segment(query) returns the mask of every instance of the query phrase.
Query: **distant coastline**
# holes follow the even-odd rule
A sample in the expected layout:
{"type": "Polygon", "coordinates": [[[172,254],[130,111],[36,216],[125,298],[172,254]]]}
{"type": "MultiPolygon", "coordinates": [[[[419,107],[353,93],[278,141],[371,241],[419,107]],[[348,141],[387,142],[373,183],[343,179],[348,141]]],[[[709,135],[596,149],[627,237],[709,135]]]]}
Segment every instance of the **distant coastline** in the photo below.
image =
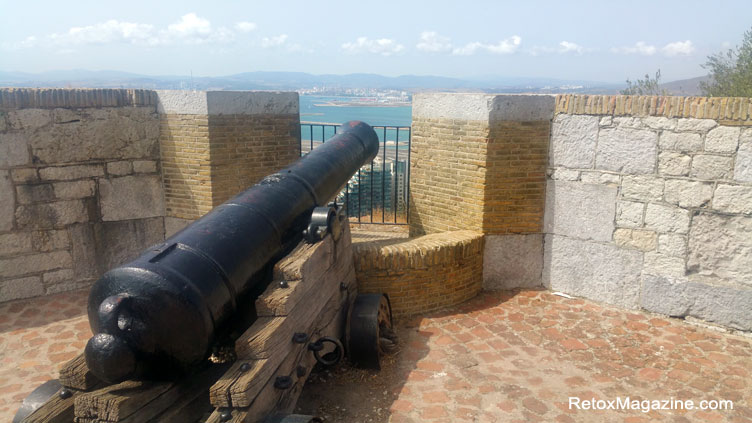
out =
{"type": "Polygon", "coordinates": [[[411,102],[391,102],[387,103],[369,102],[357,102],[359,101],[352,102],[346,101],[328,101],[330,102],[316,103],[312,104],[317,107],[407,107],[411,106],[411,102]]]}

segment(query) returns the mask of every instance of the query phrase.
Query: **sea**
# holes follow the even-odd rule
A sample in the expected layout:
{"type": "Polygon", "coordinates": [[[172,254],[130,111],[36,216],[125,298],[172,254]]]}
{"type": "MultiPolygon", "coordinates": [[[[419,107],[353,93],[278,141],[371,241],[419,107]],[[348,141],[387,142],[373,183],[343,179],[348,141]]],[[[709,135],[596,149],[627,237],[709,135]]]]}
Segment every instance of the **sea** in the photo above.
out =
{"type": "Polygon", "coordinates": [[[304,153],[334,135],[336,127],[350,120],[360,120],[374,127],[382,147],[382,160],[388,159],[393,156],[396,161],[401,153],[394,148],[405,152],[409,148],[410,128],[412,120],[412,106],[361,106],[341,105],[350,101],[356,102],[358,97],[300,95],[300,104],[301,134],[302,144],[301,151],[304,153]],[[337,101],[340,105],[331,105],[337,101]]]}
{"type": "Polygon", "coordinates": [[[350,120],[360,120],[374,126],[410,126],[412,110],[410,106],[385,107],[379,106],[338,106],[324,105],[333,101],[346,102],[350,100],[357,100],[357,98],[322,96],[300,95],[300,111],[301,121],[310,122],[319,122],[341,124],[350,120]]]}

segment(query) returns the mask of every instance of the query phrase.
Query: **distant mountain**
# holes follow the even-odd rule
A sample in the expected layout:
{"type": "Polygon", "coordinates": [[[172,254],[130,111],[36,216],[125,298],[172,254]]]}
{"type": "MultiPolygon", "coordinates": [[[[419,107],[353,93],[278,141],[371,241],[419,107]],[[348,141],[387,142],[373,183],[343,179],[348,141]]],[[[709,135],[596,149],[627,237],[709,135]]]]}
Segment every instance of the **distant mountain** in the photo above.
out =
{"type": "Polygon", "coordinates": [[[658,85],[661,89],[665,89],[670,95],[685,96],[703,96],[702,92],[700,88],[700,82],[706,82],[711,78],[708,76],[702,76],[689,79],[679,80],[658,85]]]}
{"type": "Polygon", "coordinates": [[[592,81],[488,76],[480,78],[465,79],[422,75],[403,75],[395,77],[361,73],[342,75],[327,74],[317,75],[300,72],[272,72],[256,71],[218,77],[197,77],[173,75],[150,76],[124,72],[111,71],[68,70],[64,71],[52,71],[36,74],[0,71],[0,86],[17,87],[69,87],[114,88],[177,89],[221,90],[301,90],[324,86],[337,89],[351,89],[364,88],[382,90],[402,90],[411,92],[445,90],[452,91],[557,93],[564,92],[612,93],[618,91],[620,85],[592,81]]]}

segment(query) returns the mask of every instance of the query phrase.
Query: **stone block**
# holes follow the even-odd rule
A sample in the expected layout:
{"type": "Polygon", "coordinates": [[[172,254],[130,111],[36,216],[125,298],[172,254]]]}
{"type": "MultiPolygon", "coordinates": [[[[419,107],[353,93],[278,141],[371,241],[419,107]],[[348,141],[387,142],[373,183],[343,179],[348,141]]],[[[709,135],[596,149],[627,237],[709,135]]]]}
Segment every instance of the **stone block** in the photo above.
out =
{"type": "Polygon", "coordinates": [[[40,163],[46,164],[80,162],[92,160],[154,158],[158,157],[158,131],[150,129],[151,125],[158,129],[158,121],[156,115],[151,118],[137,107],[131,108],[108,108],[89,110],[82,120],[64,124],[56,124],[46,130],[36,131],[30,135],[29,143],[32,153],[40,163]]]}
{"type": "Polygon", "coordinates": [[[22,205],[16,208],[15,215],[18,228],[39,229],[46,229],[56,227],[64,226],[75,223],[81,223],[89,220],[88,212],[83,202],[78,200],[70,200],[51,203],[36,204],[30,205],[22,205]]]}
{"type": "Polygon", "coordinates": [[[680,133],[664,132],[660,135],[659,144],[661,150],[669,150],[685,152],[694,152],[701,151],[703,147],[703,142],[701,134],[689,133],[680,133]]]}
{"type": "Polygon", "coordinates": [[[125,263],[130,260],[134,259],[147,248],[163,242],[165,230],[163,217],[143,219],[102,223],[97,233],[97,244],[103,246],[99,250],[99,267],[102,272],[125,263]]]}
{"type": "Polygon", "coordinates": [[[604,116],[600,118],[599,125],[601,127],[607,127],[612,125],[613,123],[613,117],[611,116],[604,116]]]}
{"type": "Polygon", "coordinates": [[[736,157],[734,172],[734,179],[738,181],[747,182],[752,182],[752,128],[747,128],[741,133],[739,146],[736,157]]]}
{"type": "Polygon", "coordinates": [[[669,256],[685,258],[687,251],[687,237],[683,235],[673,234],[660,234],[658,238],[658,252],[662,253],[669,256]]]}
{"type": "Polygon", "coordinates": [[[79,181],[54,183],[53,186],[55,196],[59,199],[78,199],[95,196],[95,182],[92,180],[81,180],[79,181]]]}
{"type": "Polygon", "coordinates": [[[587,116],[558,114],[554,120],[552,127],[550,162],[551,166],[560,166],[572,168],[583,168],[588,169],[593,167],[598,129],[599,118],[595,116],[587,116]]]}
{"type": "Polygon", "coordinates": [[[677,125],[677,119],[673,118],[660,117],[654,116],[649,116],[642,118],[643,123],[650,129],[672,131],[676,129],[677,125]]]}
{"type": "Polygon", "coordinates": [[[17,168],[15,169],[11,169],[11,176],[13,181],[17,183],[29,183],[38,182],[39,178],[36,168],[17,168]]]}
{"type": "Polygon", "coordinates": [[[641,307],[649,311],[676,317],[684,317],[689,316],[736,329],[747,331],[752,330],[752,301],[752,290],[746,287],[718,286],[697,282],[690,282],[682,278],[675,278],[645,274],[642,283],[642,294],[640,300],[641,307]]]}
{"type": "Polygon", "coordinates": [[[27,252],[31,252],[32,248],[31,238],[31,234],[27,232],[18,232],[14,233],[0,234],[0,256],[5,256],[27,252]]]}
{"type": "Polygon", "coordinates": [[[740,128],[736,127],[720,126],[708,132],[705,139],[705,151],[723,153],[734,153],[737,149],[740,136],[740,128]]]}
{"type": "Polygon", "coordinates": [[[45,286],[48,286],[73,281],[74,274],[72,269],[61,269],[59,270],[50,272],[43,274],[43,282],[45,286]]]}
{"type": "Polygon", "coordinates": [[[32,131],[49,125],[52,121],[50,111],[43,109],[21,109],[8,112],[8,119],[10,123],[10,127],[13,129],[22,129],[26,131],[32,131]]]}
{"type": "Polygon", "coordinates": [[[680,176],[685,176],[689,175],[692,158],[688,155],[682,153],[669,151],[660,152],[658,159],[658,173],[663,175],[680,176]]]}
{"type": "Polygon", "coordinates": [[[692,227],[689,233],[688,247],[689,251],[687,266],[691,273],[701,276],[717,278],[727,282],[733,282],[752,287],[752,231],[752,217],[740,216],[729,216],[712,213],[701,213],[693,218],[692,227]]]}
{"type": "Polygon", "coordinates": [[[693,207],[705,207],[709,205],[713,194],[713,184],[711,183],[679,179],[668,179],[665,181],[664,196],[666,202],[686,208],[693,207]]]}
{"type": "Polygon", "coordinates": [[[101,165],[72,165],[74,166],[56,167],[51,167],[43,168],[39,170],[40,177],[44,180],[71,180],[104,176],[104,172],[101,165]]]}
{"type": "Polygon", "coordinates": [[[687,233],[689,229],[690,218],[689,211],[678,207],[667,206],[655,204],[648,204],[645,216],[645,228],[657,231],[663,233],[687,233]]]}
{"type": "Polygon", "coordinates": [[[596,151],[595,165],[596,169],[608,170],[617,172],[638,174],[653,173],[655,169],[655,165],[657,150],[657,134],[649,130],[627,129],[620,128],[610,129],[606,128],[601,130],[598,136],[598,143],[596,151]]]}
{"type": "Polygon", "coordinates": [[[643,202],[658,201],[662,200],[664,189],[664,179],[652,176],[632,175],[625,175],[622,180],[621,194],[622,198],[643,201],[643,202]]]}
{"type": "Polygon", "coordinates": [[[601,172],[593,171],[583,171],[580,178],[581,181],[586,184],[599,184],[615,186],[619,184],[620,180],[620,176],[617,174],[601,172]]]}
{"type": "Polygon", "coordinates": [[[691,166],[690,177],[700,179],[710,180],[731,179],[733,166],[733,158],[731,157],[714,155],[700,154],[694,156],[691,166]]]}
{"type": "Polygon", "coordinates": [[[40,231],[35,231],[31,233],[32,240],[32,244],[34,251],[43,252],[47,252],[55,250],[59,250],[68,249],[71,244],[68,232],[67,230],[44,230],[40,231]]]}
{"type": "Polygon", "coordinates": [[[26,165],[30,163],[30,159],[27,141],[26,134],[22,133],[0,133],[0,168],[7,168],[26,165]]]}
{"type": "Polygon", "coordinates": [[[133,161],[133,171],[136,173],[153,173],[157,171],[157,161],[133,161]]]}
{"type": "Polygon", "coordinates": [[[718,184],[715,191],[713,199],[713,209],[727,213],[735,213],[752,214],[752,187],[748,186],[742,186],[723,184],[718,184]]]}
{"type": "Polygon", "coordinates": [[[0,302],[3,302],[17,299],[28,298],[43,295],[44,293],[43,287],[39,276],[32,276],[29,277],[7,280],[0,282],[0,302]]]}
{"type": "Polygon", "coordinates": [[[611,245],[579,240],[555,235],[546,235],[544,249],[543,285],[552,290],[558,291],[628,308],[634,308],[638,306],[640,290],[640,276],[642,268],[642,252],[625,249],[611,245]]]}
{"type": "Polygon", "coordinates": [[[15,190],[10,178],[9,172],[0,169],[0,199],[3,199],[0,202],[0,231],[10,231],[13,227],[14,222],[15,196],[15,190]]]}
{"type": "Polygon", "coordinates": [[[564,181],[548,181],[546,192],[546,198],[544,218],[544,232],[584,239],[590,239],[600,241],[610,241],[614,228],[616,188],[599,185],[594,185],[564,181]]]}
{"type": "Polygon", "coordinates": [[[580,176],[580,171],[567,169],[568,168],[557,168],[552,170],[550,174],[550,178],[556,180],[575,181],[579,180],[580,176]]]}
{"type": "Polygon", "coordinates": [[[541,274],[543,266],[543,234],[530,234],[528,235],[486,235],[485,240],[483,266],[483,289],[498,289],[529,288],[541,286],[541,274]]]}
{"type": "Polygon", "coordinates": [[[621,247],[636,249],[642,251],[651,251],[656,249],[656,243],[657,237],[656,233],[652,231],[617,228],[614,232],[613,239],[615,244],[621,247]]]}
{"type": "Polygon", "coordinates": [[[35,184],[31,185],[16,185],[16,199],[19,204],[28,204],[52,201],[55,199],[54,192],[51,184],[35,184]]]}
{"type": "Polygon", "coordinates": [[[107,163],[106,167],[108,175],[113,176],[124,176],[132,173],[132,161],[119,161],[117,162],[113,162],[107,163]]]}
{"type": "Polygon", "coordinates": [[[683,277],[686,272],[684,258],[671,256],[658,252],[650,252],[645,254],[644,259],[644,263],[643,274],[649,274],[674,277],[683,277]]]}
{"type": "Polygon", "coordinates": [[[613,117],[613,124],[618,127],[625,129],[643,129],[647,127],[643,121],[643,118],[639,117],[623,116],[613,117]]]}
{"type": "Polygon", "coordinates": [[[0,259],[0,278],[6,278],[15,277],[57,269],[71,267],[72,263],[71,254],[67,251],[57,251],[55,252],[33,254],[0,259]]]}
{"type": "Polygon", "coordinates": [[[60,108],[56,108],[52,110],[52,119],[54,123],[58,124],[73,123],[85,118],[83,114],[77,113],[76,109],[60,108]]]}
{"type": "Polygon", "coordinates": [[[101,275],[97,260],[98,248],[102,245],[98,245],[95,234],[95,224],[91,223],[74,225],[69,228],[68,231],[71,242],[71,254],[73,258],[73,267],[74,275],[76,280],[92,279],[97,278],[101,275]]]}
{"type": "Polygon", "coordinates": [[[136,219],[160,216],[165,216],[164,194],[160,176],[126,176],[117,178],[99,180],[100,206],[103,221],[110,221],[136,219]]]}
{"type": "Polygon", "coordinates": [[[715,120],[711,119],[700,119],[690,118],[686,119],[682,118],[677,120],[677,131],[687,131],[705,133],[710,130],[719,125],[715,120]]]}
{"type": "Polygon", "coordinates": [[[616,226],[627,228],[636,228],[643,225],[643,216],[645,208],[645,203],[626,201],[619,201],[616,206],[616,226]]]}
{"type": "Polygon", "coordinates": [[[164,218],[165,232],[165,238],[168,238],[175,234],[193,222],[192,220],[177,218],[168,216],[164,218]]]}

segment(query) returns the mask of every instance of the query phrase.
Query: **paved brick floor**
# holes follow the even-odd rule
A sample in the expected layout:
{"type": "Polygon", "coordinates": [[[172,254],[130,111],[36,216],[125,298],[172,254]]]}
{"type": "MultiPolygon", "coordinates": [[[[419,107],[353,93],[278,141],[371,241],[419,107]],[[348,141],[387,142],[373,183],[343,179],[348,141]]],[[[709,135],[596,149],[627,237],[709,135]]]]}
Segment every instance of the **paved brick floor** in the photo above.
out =
{"type": "Polygon", "coordinates": [[[50,379],[57,378],[59,366],[69,360],[82,351],[91,334],[86,316],[86,303],[88,296],[88,289],[46,297],[0,304],[0,422],[10,422],[23,399],[40,384],[50,379]]]}
{"type": "MultiPolygon", "coordinates": [[[[752,339],[694,326],[682,321],[608,307],[579,299],[569,299],[536,290],[517,293],[486,293],[457,308],[401,324],[402,350],[378,376],[389,388],[384,392],[385,412],[354,416],[347,414],[372,403],[370,381],[349,377],[347,371],[324,382],[312,381],[306,391],[333,391],[341,412],[333,414],[335,421],[448,422],[616,422],[633,423],[654,421],[683,422],[752,422],[752,339]],[[734,411],[601,411],[569,410],[568,397],[607,399],[629,396],[633,399],[733,400],[734,411]]],[[[57,367],[81,351],[90,334],[85,314],[86,291],[75,292],[0,305],[0,421],[10,421],[21,400],[37,385],[57,375],[57,367]]],[[[373,397],[382,395],[374,390],[373,397]]]]}
{"type": "Polygon", "coordinates": [[[454,309],[402,324],[399,329],[404,349],[381,372],[351,376],[352,371],[330,371],[326,377],[312,379],[305,389],[300,403],[301,411],[322,413],[339,422],[605,422],[633,423],[659,421],[674,422],[752,422],[752,339],[695,326],[683,321],[609,307],[579,299],[568,299],[546,292],[524,291],[519,293],[486,293],[454,309]],[[571,410],[568,405],[569,397],[609,400],[627,397],[642,400],[682,399],[695,401],[725,399],[734,401],[734,411],[613,411],[571,410]]]}

